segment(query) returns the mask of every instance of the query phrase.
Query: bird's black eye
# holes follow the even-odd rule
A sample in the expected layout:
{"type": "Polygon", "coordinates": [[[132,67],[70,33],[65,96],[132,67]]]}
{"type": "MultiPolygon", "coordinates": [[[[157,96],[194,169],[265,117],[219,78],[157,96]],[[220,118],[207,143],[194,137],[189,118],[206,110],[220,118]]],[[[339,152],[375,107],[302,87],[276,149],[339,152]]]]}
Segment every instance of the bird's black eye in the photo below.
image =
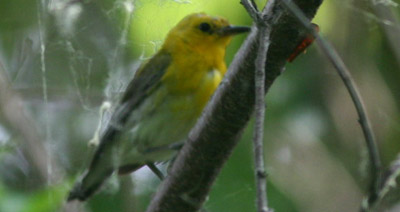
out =
{"type": "Polygon", "coordinates": [[[204,22],[199,25],[199,29],[204,32],[208,32],[212,29],[211,28],[210,24],[204,22]]]}

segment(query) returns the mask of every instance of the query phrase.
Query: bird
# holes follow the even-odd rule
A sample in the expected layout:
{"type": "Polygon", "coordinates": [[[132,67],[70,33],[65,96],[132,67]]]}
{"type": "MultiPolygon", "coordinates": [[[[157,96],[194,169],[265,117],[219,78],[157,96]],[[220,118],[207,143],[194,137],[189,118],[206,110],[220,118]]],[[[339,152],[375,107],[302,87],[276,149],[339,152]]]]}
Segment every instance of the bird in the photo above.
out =
{"type": "Polygon", "coordinates": [[[218,86],[227,70],[225,59],[226,49],[234,35],[249,32],[251,27],[243,26],[235,26],[230,24],[227,19],[221,17],[208,15],[204,13],[194,13],[185,17],[169,31],[161,48],[146,62],[136,71],[133,77],[112,113],[110,120],[100,137],[98,145],[88,168],[72,189],[67,197],[68,201],[76,200],[84,201],[91,197],[114,172],[121,174],[128,174],[146,165],[171,160],[177,152],[176,144],[182,144],[204,108],[218,86]]]}

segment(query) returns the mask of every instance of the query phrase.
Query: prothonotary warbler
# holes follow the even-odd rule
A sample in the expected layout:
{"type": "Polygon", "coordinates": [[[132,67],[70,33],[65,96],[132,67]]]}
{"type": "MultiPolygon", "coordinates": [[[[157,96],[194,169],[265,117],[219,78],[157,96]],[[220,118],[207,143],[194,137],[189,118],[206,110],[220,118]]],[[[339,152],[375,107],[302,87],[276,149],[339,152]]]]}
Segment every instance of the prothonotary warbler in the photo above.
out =
{"type": "Polygon", "coordinates": [[[147,164],[169,160],[176,154],[176,148],[172,148],[174,144],[184,141],[208,101],[218,86],[227,69],[224,60],[226,48],[234,35],[250,31],[250,27],[240,26],[233,26],[224,18],[210,16],[203,13],[190,14],[179,22],[168,34],[160,50],[146,63],[138,70],[130,83],[113,113],[107,126],[101,136],[99,145],[96,150],[88,170],[72,190],[69,195],[68,200],[76,199],[83,201],[92,195],[113,172],[126,173],[134,171],[147,164]]]}

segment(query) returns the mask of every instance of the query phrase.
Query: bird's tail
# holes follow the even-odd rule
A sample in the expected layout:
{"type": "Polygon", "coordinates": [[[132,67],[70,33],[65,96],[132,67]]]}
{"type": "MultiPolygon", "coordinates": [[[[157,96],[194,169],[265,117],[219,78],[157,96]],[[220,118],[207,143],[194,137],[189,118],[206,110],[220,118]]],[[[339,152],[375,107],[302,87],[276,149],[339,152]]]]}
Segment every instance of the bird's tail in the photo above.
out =
{"type": "Polygon", "coordinates": [[[141,167],[143,165],[127,165],[120,167],[121,166],[114,157],[117,144],[115,138],[119,131],[114,127],[112,126],[107,129],[102,138],[100,145],[97,149],[95,153],[89,169],[84,176],[82,180],[75,184],[75,185],[69,194],[67,201],[77,200],[84,201],[92,195],[114,171],[115,169],[119,169],[119,173],[122,174],[134,171],[141,167]]]}
{"type": "MultiPolygon", "coordinates": [[[[103,183],[113,172],[113,168],[105,169],[100,169],[101,167],[97,170],[91,169],[86,173],[81,181],[77,182],[69,194],[67,201],[71,201],[76,199],[80,201],[84,201],[93,195],[94,192],[98,190],[103,183]]],[[[129,165],[125,165],[118,168],[118,174],[121,175],[128,174],[135,171],[143,166],[143,164],[131,164],[129,165]]]]}
{"type": "Polygon", "coordinates": [[[98,169],[95,168],[97,167],[90,167],[94,169],[89,169],[89,170],[84,176],[82,180],[77,182],[74,186],[72,190],[70,192],[68,196],[67,201],[77,200],[82,201],[84,201],[92,195],[103,183],[113,172],[113,168],[106,169],[105,170],[103,166],[98,169]]]}

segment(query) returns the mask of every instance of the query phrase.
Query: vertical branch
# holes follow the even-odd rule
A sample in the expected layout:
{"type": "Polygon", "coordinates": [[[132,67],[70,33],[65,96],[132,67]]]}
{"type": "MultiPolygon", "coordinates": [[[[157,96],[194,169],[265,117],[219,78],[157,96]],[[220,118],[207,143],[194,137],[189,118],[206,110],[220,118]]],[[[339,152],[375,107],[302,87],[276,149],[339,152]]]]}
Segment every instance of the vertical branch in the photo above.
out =
{"type": "MultiPolygon", "coordinates": [[[[371,163],[371,177],[372,177],[368,199],[368,203],[370,204],[376,201],[378,197],[379,189],[381,181],[381,163],[375,137],[373,132],[371,126],[363,101],[356,85],[348,69],[338,54],[330,44],[320,36],[316,30],[312,28],[310,21],[307,19],[299,8],[289,0],[284,0],[285,6],[293,13],[309,32],[311,32],[316,39],[317,43],[323,52],[328,58],[334,66],[346,87],[349,93],[354,104],[359,117],[359,122],[361,126],[365,139],[368,150],[371,163]]],[[[363,209],[365,207],[362,207],[361,211],[367,211],[363,209]]]]}
{"type": "MultiPolygon", "coordinates": [[[[259,12],[255,6],[254,2],[249,0],[242,0],[241,3],[256,24],[259,33],[258,42],[259,47],[257,53],[257,57],[255,61],[255,125],[253,135],[253,147],[255,167],[255,175],[257,195],[257,208],[259,212],[265,212],[272,211],[268,208],[267,189],[267,175],[265,170],[264,157],[264,149],[263,145],[264,131],[265,109],[265,67],[268,49],[270,42],[270,26],[272,21],[271,16],[271,7],[265,6],[262,12],[259,12]]],[[[269,2],[271,6],[273,2],[269,2]]]]}
{"type": "Polygon", "coordinates": [[[255,168],[255,172],[257,188],[257,204],[259,212],[266,212],[271,211],[268,209],[267,190],[267,175],[265,170],[264,159],[263,135],[264,133],[265,105],[265,66],[267,51],[269,44],[269,36],[270,32],[267,27],[259,27],[260,32],[259,43],[259,47],[257,57],[255,63],[256,68],[255,75],[255,123],[253,143],[254,152],[255,168]]]}

